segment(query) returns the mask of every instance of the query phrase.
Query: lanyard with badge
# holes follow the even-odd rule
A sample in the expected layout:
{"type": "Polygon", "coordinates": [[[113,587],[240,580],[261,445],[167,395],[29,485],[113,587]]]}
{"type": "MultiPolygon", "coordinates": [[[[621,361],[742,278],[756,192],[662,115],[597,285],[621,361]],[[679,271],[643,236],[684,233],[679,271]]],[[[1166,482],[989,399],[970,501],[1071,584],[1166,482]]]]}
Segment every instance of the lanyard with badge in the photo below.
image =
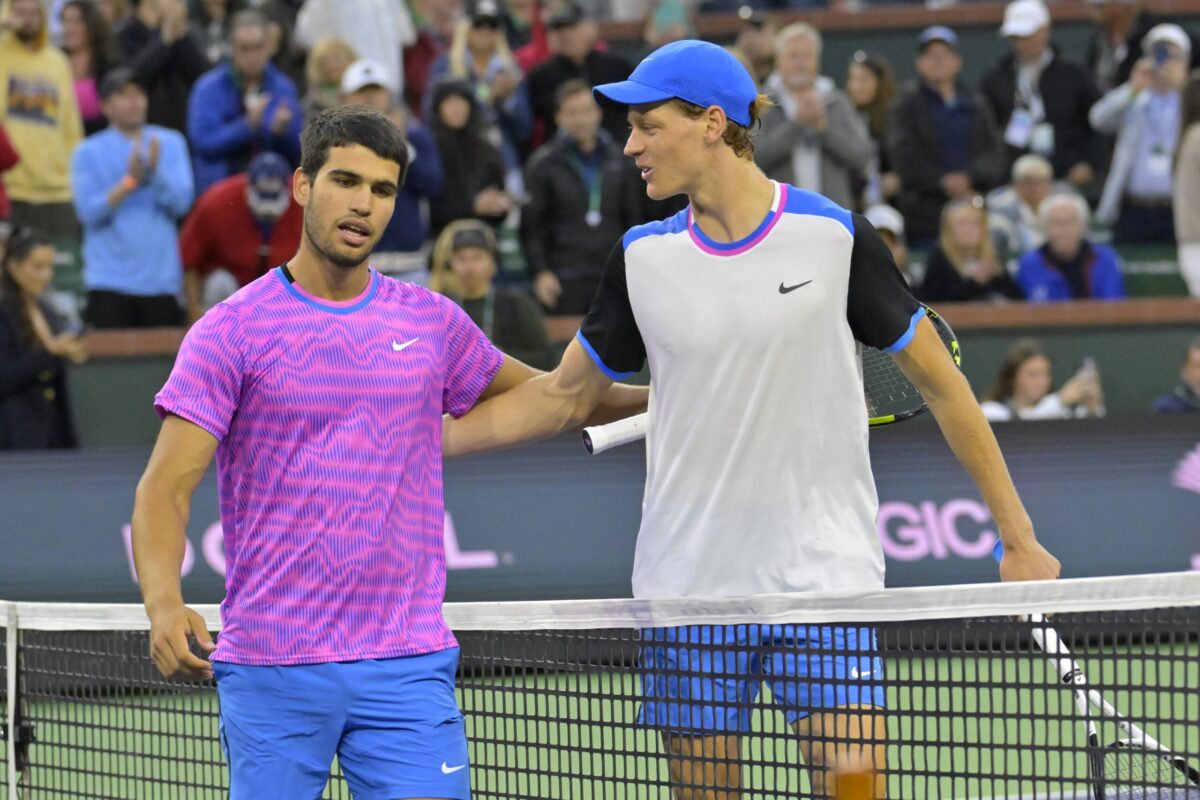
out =
{"type": "Polygon", "coordinates": [[[603,161],[596,166],[593,180],[589,183],[583,164],[577,155],[569,150],[566,150],[566,156],[571,165],[589,191],[588,209],[585,215],[585,221],[591,227],[598,227],[602,221],[601,205],[603,182],[603,161]]]}
{"type": "Polygon", "coordinates": [[[1045,109],[1038,85],[1043,66],[1036,71],[1031,73],[1019,68],[1017,78],[1017,101],[1005,131],[1004,139],[1007,144],[1022,150],[1027,149],[1039,155],[1048,156],[1054,152],[1054,128],[1045,118],[1045,109]]]}

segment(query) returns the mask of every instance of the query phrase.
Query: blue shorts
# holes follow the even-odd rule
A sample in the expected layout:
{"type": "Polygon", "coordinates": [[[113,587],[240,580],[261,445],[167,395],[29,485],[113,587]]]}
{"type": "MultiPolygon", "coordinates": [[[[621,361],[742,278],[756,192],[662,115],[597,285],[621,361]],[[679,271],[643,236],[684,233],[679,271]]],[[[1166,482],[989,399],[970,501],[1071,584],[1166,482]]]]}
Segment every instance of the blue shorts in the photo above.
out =
{"type": "Polygon", "coordinates": [[[245,666],[213,661],[220,707],[220,736],[230,773],[230,800],[318,800],[325,788],[335,752],[355,800],[396,800],[400,798],[445,798],[470,800],[470,784],[465,721],[457,705],[454,688],[459,651],[454,648],[419,656],[295,666],[245,666]]]}
{"type": "Polygon", "coordinates": [[[751,706],[765,681],[769,683],[775,704],[783,710],[789,725],[813,712],[848,705],[885,706],[882,660],[877,656],[874,632],[871,628],[791,625],[734,625],[726,626],[691,626],[643,630],[641,660],[643,703],[638,717],[641,724],[700,735],[733,734],[750,730],[751,706]]]}

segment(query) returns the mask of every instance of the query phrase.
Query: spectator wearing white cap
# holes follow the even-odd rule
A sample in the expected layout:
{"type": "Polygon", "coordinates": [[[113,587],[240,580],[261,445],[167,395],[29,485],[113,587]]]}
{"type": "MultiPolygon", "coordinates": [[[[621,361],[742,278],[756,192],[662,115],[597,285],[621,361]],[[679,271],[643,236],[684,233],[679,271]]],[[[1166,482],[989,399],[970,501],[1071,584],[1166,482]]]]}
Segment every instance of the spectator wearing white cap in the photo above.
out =
{"type": "Polygon", "coordinates": [[[399,93],[382,64],[369,59],[360,59],[349,66],[343,74],[341,86],[344,104],[370,106],[392,119],[405,134],[410,150],[409,166],[403,183],[396,197],[393,213],[371,256],[371,264],[380,273],[422,284],[427,280],[427,266],[431,243],[429,220],[429,201],[441,195],[444,179],[444,173],[440,154],[432,132],[409,115],[399,99],[399,93]]]}
{"type": "Polygon", "coordinates": [[[1000,34],[1009,40],[1013,50],[984,76],[981,88],[1003,132],[1009,155],[1009,165],[1023,154],[1032,152],[1050,159],[1056,177],[1066,179],[1080,189],[1092,182],[1095,172],[1092,164],[1095,135],[1088,121],[1088,112],[1099,95],[1091,78],[1083,67],[1059,57],[1050,41],[1051,16],[1042,0],[1015,0],[1006,7],[1000,34]]]}
{"type": "Polygon", "coordinates": [[[1194,73],[1183,91],[1181,114],[1180,141],[1177,151],[1174,175],[1174,210],[1180,269],[1192,296],[1200,298],[1200,74],[1194,73]]]}
{"type": "Polygon", "coordinates": [[[1175,242],[1174,221],[1172,210],[1173,168],[1180,129],[1181,97],[1191,53],[1191,41],[1179,25],[1164,22],[1151,29],[1141,43],[1141,55],[1129,80],[1106,94],[1091,108],[1090,121],[1097,130],[1118,134],[1112,163],[1096,214],[1099,223],[1113,226],[1113,242],[1175,242]]]}
{"type": "Polygon", "coordinates": [[[893,110],[888,136],[889,160],[899,175],[901,187],[897,205],[905,216],[910,238],[916,243],[929,242],[938,236],[942,207],[949,201],[988,191],[1002,181],[1006,169],[1004,145],[987,104],[978,94],[967,89],[959,80],[962,64],[957,35],[946,26],[932,26],[918,35],[916,65],[918,80],[903,93],[893,110]]]}

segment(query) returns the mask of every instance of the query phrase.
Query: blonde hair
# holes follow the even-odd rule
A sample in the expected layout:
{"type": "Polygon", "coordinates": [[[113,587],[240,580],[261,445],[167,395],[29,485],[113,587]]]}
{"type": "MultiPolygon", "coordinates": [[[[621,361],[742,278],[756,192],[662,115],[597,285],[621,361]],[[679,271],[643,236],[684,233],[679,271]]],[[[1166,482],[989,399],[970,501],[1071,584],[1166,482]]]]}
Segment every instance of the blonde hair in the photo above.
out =
{"type": "MultiPolygon", "coordinates": [[[[472,24],[469,19],[459,20],[455,29],[453,39],[448,52],[448,57],[450,74],[457,78],[470,80],[474,78],[470,71],[468,63],[469,57],[467,43],[472,24]]],[[[498,32],[493,57],[497,57],[503,62],[505,67],[513,71],[520,71],[502,30],[498,32]]]]}
{"type": "Polygon", "coordinates": [[[823,41],[820,32],[811,24],[804,22],[796,22],[786,26],[778,32],[775,38],[775,47],[777,51],[786,43],[795,38],[806,37],[812,41],[819,57],[823,49],[823,41]]]}
{"type": "MultiPolygon", "coordinates": [[[[775,103],[767,94],[759,94],[751,104],[749,110],[751,123],[746,127],[729,119],[722,139],[738,157],[753,162],[755,130],[760,123],[763,114],[775,103]]],[[[671,101],[680,111],[692,119],[698,119],[707,111],[706,107],[677,98],[671,101]]]]}
{"type": "Polygon", "coordinates": [[[942,214],[938,241],[943,252],[958,271],[962,272],[970,260],[987,261],[998,263],[994,244],[988,228],[987,210],[981,198],[977,198],[955,200],[946,205],[942,214]],[[981,240],[975,252],[964,252],[953,240],[951,217],[962,210],[971,210],[978,214],[981,227],[981,240]]]}
{"type": "Polygon", "coordinates": [[[456,234],[464,230],[480,230],[491,246],[493,257],[498,259],[498,247],[494,232],[489,225],[479,220],[467,218],[450,222],[437,238],[432,248],[429,284],[427,288],[431,291],[453,298],[461,297],[462,291],[451,267],[451,261],[453,254],[453,241],[456,234]]]}
{"type": "Polygon", "coordinates": [[[338,37],[325,37],[318,40],[311,49],[305,64],[305,75],[309,86],[319,86],[323,85],[321,62],[330,55],[340,51],[348,57],[347,65],[358,59],[358,55],[353,46],[343,39],[338,37]]]}

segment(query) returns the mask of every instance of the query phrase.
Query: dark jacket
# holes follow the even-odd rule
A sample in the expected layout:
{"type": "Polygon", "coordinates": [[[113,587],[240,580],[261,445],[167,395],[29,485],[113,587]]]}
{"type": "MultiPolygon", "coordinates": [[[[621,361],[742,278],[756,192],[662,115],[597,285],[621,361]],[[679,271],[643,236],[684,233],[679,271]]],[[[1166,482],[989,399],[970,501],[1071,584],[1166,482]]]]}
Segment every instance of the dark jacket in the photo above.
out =
{"type": "Polygon", "coordinates": [[[134,70],[134,79],[146,89],[148,97],[147,123],[171,128],[186,133],[188,100],[193,84],[208,69],[209,64],[200,43],[191,32],[169,44],[164,43],[160,31],[148,28],[136,15],[131,15],[119,26],[116,36],[119,47],[127,65],[134,70]]]}
{"type": "Polygon", "coordinates": [[[928,303],[993,301],[1003,299],[1022,300],[1021,290],[1005,269],[1003,263],[997,260],[1001,273],[986,284],[981,284],[961,274],[939,245],[931,253],[926,265],[926,272],[919,295],[923,301],[928,303]]]}
{"type": "Polygon", "coordinates": [[[543,313],[537,303],[528,295],[508,287],[494,287],[490,298],[465,301],[457,300],[471,319],[489,338],[498,349],[532,367],[544,370],[551,370],[558,364],[558,357],[546,331],[543,313]]]}
{"type": "Polygon", "coordinates": [[[581,281],[592,282],[597,286],[609,253],[629,228],[644,221],[644,185],[629,159],[622,154],[620,147],[606,135],[601,137],[596,147],[605,148],[601,168],[600,200],[601,216],[598,226],[589,225],[586,219],[590,197],[588,187],[567,154],[575,146],[562,136],[543,146],[531,158],[526,170],[526,187],[530,200],[521,213],[521,238],[530,276],[550,270],[563,282],[581,281]]]}
{"type": "MultiPolygon", "coordinates": [[[[1039,90],[1044,104],[1046,120],[1054,128],[1054,150],[1047,156],[1053,165],[1055,177],[1063,178],[1073,165],[1083,162],[1096,166],[1095,137],[1088,120],[1088,112],[1100,95],[1090,76],[1082,66],[1066,60],[1055,53],[1053,60],[1043,69],[1039,81],[1039,90]]],[[[981,90],[1001,131],[1006,129],[1016,104],[1017,69],[1014,54],[1008,53],[983,79],[981,90]]],[[[1016,159],[1030,150],[1006,145],[1008,156],[1006,171],[1016,159]]]]}
{"type": "MultiPolygon", "coordinates": [[[[901,179],[901,190],[896,204],[905,218],[907,237],[914,239],[936,238],[940,225],[941,209],[949,199],[942,188],[941,180],[947,171],[943,165],[943,148],[931,105],[937,101],[933,91],[921,84],[910,86],[898,99],[892,112],[887,141],[889,161],[901,179]]],[[[970,112],[969,157],[969,172],[975,189],[982,194],[1003,182],[1006,157],[1003,140],[987,105],[980,95],[959,85],[957,92],[960,100],[970,112]]]]}
{"type": "Polygon", "coordinates": [[[486,138],[481,128],[479,108],[468,86],[460,81],[450,80],[437,83],[431,89],[433,96],[431,127],[440,157],[444,175],[440,195],[430,198],[430,214],[434,238],[450,223],[460,219],[478,219],[498,227],[506,217],[483,217],[476,214],[474,208],[474,198],[486,188],[505,189],[505,170],[500,149],[486,138]],[[442,100],[449,94],[457,94],[470,102],[471,110],[467,125],[461,129],[450,129],[442,123],[436,112],[442,100]]]}
{"type": "MultiPolygon", "coordinates": [[[[626,80],[633,69],[625,59],[607,52],[593,50],[586,57],[582,65],[577,64],[564,56],[555,56],[539,65],[530,72],[527,79],[530,101],[535,121],[539,127],[535,132],[535,142],[550,142],[557,131],[554,119],[556,107],[556,92],[559,86],[571,79],[580,79],[592,87],[601,84],[626,80]]],[[[627,137],[628,126],[625,112],[605,108],[602,126],[617,141],[623,143],[627,137]]]]}
{"type": "MultiPolygon", "coordinates": [[[[67,400],[64,361],[38,346],[31,346],[23,335],[17,312],[10,303],[0,299],[0,451],[75,447],[76,441],[67,400]]],[[[61,333],[62,326],[53,310],[42,303],[42,309],[55,334],[61,333]]]]}
{"type": "Polygon", "coordinates": [[[1154,401],[1153,408],[1154,413],[1193,413],[1200,412],[1200,396],[1195,393],[1188,387],[1182,383],[1170,393],[1160,396],[1154,401]]]}

